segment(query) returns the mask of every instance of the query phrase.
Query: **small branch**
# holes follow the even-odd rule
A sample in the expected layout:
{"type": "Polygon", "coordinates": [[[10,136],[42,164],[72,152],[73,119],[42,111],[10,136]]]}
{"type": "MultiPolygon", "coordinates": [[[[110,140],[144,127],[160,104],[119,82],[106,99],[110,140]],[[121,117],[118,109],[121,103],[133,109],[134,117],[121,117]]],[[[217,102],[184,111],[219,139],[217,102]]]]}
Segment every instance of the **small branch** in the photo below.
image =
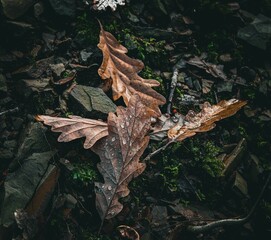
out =
{"type": "Polygon", "coordinates": [[[174,67],[174,69],[171,83],[170,88],[170,92],[168,100],[167,113],[170,114],[171,114],[171,110],[174,93],[177,85],[177,80],[179,73],[179,71],[177,67],[174,67]]]}
{"type": "Polygon", "coordinates": [[[218,227],[229,226],[235,226],[244,224],[249,221],[255,210],[259,204],[268,185],[271,178],[271,172],[270,172],[264,186],[263,187],[256,201],[251,209],[249,213],[246,217],[242,218],[232,219],[228,219],[218,220],[205,225],[199,226],[188,226],[187,229],[190,232],[197,234],[212,230],[213,229],[218,227]]]}
{"type": "Polygon", "coordinates": [[[167,148],[169,145],[175,142],[175,139],[171,139],[173,140],[168,141],[165,145],[157,149],[153,152],[147,155],[142,161],[143,162],[149,161],[154,155],[156,155],[167,148]]]}
{"type": "Polygon", "coordinates": [[[12,113],[18,112],[19,110],[19,108],[17,107],[12,109],[11,109],[1,112],[0,111],[0,116],[12,113]]]}

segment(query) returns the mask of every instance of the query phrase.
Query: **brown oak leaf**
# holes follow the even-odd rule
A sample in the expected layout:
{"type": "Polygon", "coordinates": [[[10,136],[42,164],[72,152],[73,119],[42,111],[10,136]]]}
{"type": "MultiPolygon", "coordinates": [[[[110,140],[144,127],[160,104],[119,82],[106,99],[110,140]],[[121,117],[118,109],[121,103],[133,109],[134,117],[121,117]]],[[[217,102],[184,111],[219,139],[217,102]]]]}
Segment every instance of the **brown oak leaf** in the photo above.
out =
{"type": "Polygon", "coordinates": [[[130,99],[133,95],[138,94],[142,102],[148,109],[152,114],[152,115],[157,117],[161,115],[160,110],[158,106],[165,104],[166,101],[164,97],[151,88],[160,85],[159,81],[148,79],[144,79],[140,77],[137,73],[143,69],[144,65],[142,61],[128,57],[126,54],[128,51],[125,47],[120,44],[112,34],[104,30],[100,23],[101,28],[100,35],[100,41],[98,47],[102,50],[103,54],[103,61],[98,71],[99,74],[102,79],[107,80],[111,79],[112,83],[113,99],[116,100],[122,96],[124,101],[127,106],[130,99]]]}
{"type": "Polygon", "coordinates": [[[236,100],[237,99],[233,99],[226,101],[225,99],[217,104],[212,106],[207,102],[203,104],[202,109],[199,113],[195,113],[194,111],[190,110],[186,116],[184,117],[184,121],[179,121],[183,124],[178,124],[176,125],[168,131],[168,137],[171,139],[176,139],[177,141],[181,141],[188,137],[192,136],[199,132],[205,132],[210,130],[215,127],[215,122],[233,115],[245,105],[246,105],[246,101],[236,100]]]}
{"type": "Polygon", "coordinates": [[[117,109],[116,114],[112,113],[109,113],[108,120],[108,129],[109,135],[96,143],[91,149],[100,156],[101,161],[98,165],[98,168],[104,179],[104,183],[96,182],[95,185],[97,190],[96,193],[96,207],[102,220],[111,218],[117,215],[122,210],[123,206],[118,199],[129,195],[128,183],[143,172],[145,168],[145,163],[141,163],[139,159],[148,145],[149,139],[146,135],[150,129],[151,119],[146,111],[146,107],[142,104],[138,95],[134,95],[131,99],[127,108],[119,106],[117,109]]]}
{"type": "Polygon", "coordinates": [[[62,132],[58,138],[58,142],[68,142],[81,137],[86,137],[84,144],[85,149],[91,148],[99,139],[104,137],[108,135],[108,130],[107,123],[97,120],[88,119],[77,116],[69,116],[69,118],[54,117],[43,115],[38,115],[35,120],[41,121],[45,124],[51,126],[53,132],[62,132]]]}

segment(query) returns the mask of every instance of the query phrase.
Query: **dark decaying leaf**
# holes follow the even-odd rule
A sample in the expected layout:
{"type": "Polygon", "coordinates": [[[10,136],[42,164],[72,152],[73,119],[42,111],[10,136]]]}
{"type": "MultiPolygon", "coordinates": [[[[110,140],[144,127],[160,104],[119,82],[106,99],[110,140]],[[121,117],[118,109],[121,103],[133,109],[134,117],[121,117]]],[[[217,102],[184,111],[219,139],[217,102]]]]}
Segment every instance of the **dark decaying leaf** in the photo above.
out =
{"type": "Polygon", "coordinates": [[[36,120],[44,122],[47,125],[52,126],[52,131],[57,132],[61,132],[61,133],[58,139],[59,142],[68,142],[77,138],[86,137],[84,144],[85,149],[91,148],[99,139],[104,137],[108,135],[107,124],[101,121],[97,120],[88,119],[77,116],[68,116],[71,118],[66,118],[54,117],[43,115],[37,115],[36,120]]]}
{"type": "Polygon", "coordinates": [[[103,61],[101,66],[98,71],[101,78],[105,80],[112,79],[112,83],[113,99],[116,100],[122,96],[126,105],[128,105],[130,98],[137,93],[140,97],[142,102],[148,109],[148,111],[151,111],[153,116],[160,116],[160,111],[158,106],[165,104],[166,101],[164,97],[151,88],[160,85],[158,81],[154,80],[146,79],[141,78],[137,73],[144,68],[144,64],[139,60],[130,58],[126,55],[127,49],[119,43],[114,36],[110,33],[104,30],[101,25],[100,37],[100,41],[98,47],[102,50],[103,54],[103,61]]]}
{"type": "Polygon", "coordinates": [[[224,72],[223,71],[223,66],[221,65],[216,65],[205,61],[196,56],[194,58],[188,59],[190,60],[186,62],[189,64],[195,66],[201,69],[203,69],[208,73],[212,75],[213,77],[222,79],[223,80],[227,81],[228,79],[224,72]]]}
{"type": "Polygon", "coordinates": [[[122,210],[123,206],[119,201],[119,198],[126,197],[129,193],[128,184],[131,180],[139,175],[144,171],[145,167],[144,163],[139,162],[139,158],[143,153],[149,142],[149,137],[146,135],[150,128],[151,123],[150,118],[146,111],[146,107],[142,104],[138,95],[134,95],[131,99],[127,108],[121,107],[117,107],[116,114],[112,113],[109,113],[108,120],[108,129],[109,135],[96,143],[92,149],[96,153],[100,156],[101,161],[98,165],[98,168],[104,179],[104,183],[95,183],[96,189],[96,206],[102,221],[105,219],[109,219],[117,215],[122,210]]]}
{"type": "Polygon", "coordinates": [[[237,99],[232,99],[227,101],[225,99],[217,104],[212,106],[207,102],[203,104],[201,112],[197,113],[191,110],[187,114],[184,119],[183,125],[178,124],[172,128],[168,132],[168,138],[172,139],[176,138],[177,141],[181,141],[188,137],[194,136],[197,132],[205,132],[210,130],[215,127],[215,122],[225,118],[233,115],[246,104],[246,101],[236,100],[237,99]]]}

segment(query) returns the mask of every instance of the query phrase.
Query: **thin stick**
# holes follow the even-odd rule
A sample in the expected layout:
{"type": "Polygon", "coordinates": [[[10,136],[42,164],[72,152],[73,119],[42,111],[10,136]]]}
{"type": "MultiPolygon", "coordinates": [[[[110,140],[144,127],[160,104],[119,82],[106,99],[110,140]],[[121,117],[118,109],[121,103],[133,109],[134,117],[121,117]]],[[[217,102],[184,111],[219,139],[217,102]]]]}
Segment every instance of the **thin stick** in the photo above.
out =
{"type": "Polygon", "coordinates": [[[165,145],[157,149],[153,152],[147,155],[142,161],[143,162],[149,161],[154,155],[156,155],[167,148],[169,145],[175,142],[175,139],[171,139],[173,140],[168,141],[165,145]]]}
{"type": "Polygon", "coordinates": [[[218,227],[229,226],[234,226],[244,224],[249,221],[249,220],[255,211],[255,210],[259,204],[262,197],[268,185],[271,178],[271,172],[270,172],[264,186],[261,191],[256,201],[251,209],[249,213],[246,217],[242,218],[232,219],[234,218],[220,220],[209,223],[205,225],[199,226],[188,226],[187,229],[190,232],[197,234],[212,230],[213,229],[218,227]]]}
{"type": "Polygon", "coordinates": [[[177,80],[179,73],[179,71],[177,67],[174,67],[174,69],[171,83],[170,88],[170,92],[168,100],[167,113],[170,114],[171,114],[171,110],[174,93],[177,85],[177,80]]]}
{"type": "Polygon", "coordinates": [[[5,115],[10,113],[14,113],[19,111],[19,109],[17,106],[16,108],[5,110],[7,111],[0,112],[0,116],[5,115]]]}

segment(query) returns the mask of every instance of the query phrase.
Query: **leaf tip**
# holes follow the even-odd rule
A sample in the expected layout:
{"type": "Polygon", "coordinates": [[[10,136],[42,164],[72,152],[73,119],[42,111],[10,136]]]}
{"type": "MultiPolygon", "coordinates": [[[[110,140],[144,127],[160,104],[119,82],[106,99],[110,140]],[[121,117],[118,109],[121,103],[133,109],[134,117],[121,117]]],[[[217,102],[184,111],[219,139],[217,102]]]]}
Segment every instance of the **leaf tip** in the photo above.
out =
{"type": "Polygon", "coordinates": [[[41,115],[36,115],[35,118],[36,121],[43,122],[43,119],[41,115]]]}

